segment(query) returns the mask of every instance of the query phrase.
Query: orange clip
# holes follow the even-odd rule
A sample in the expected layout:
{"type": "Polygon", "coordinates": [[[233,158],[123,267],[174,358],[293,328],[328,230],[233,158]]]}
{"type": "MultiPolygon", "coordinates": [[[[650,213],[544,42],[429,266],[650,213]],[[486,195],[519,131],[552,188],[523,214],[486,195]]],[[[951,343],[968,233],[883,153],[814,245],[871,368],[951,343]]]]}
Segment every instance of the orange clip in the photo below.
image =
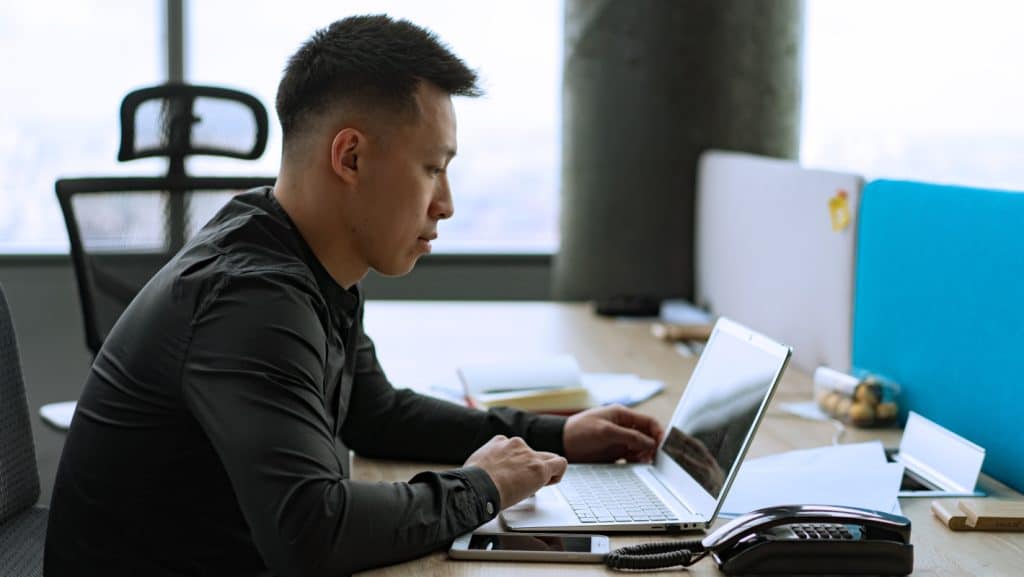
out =
{"type": "Polygon", "coordinates": [[[836,232],[844,230],[850,224],[850,215],[848,197],[848,193],[840,188],[834,196],[829,199],[828,203],[830,214],[832,230],[836,232]]]}

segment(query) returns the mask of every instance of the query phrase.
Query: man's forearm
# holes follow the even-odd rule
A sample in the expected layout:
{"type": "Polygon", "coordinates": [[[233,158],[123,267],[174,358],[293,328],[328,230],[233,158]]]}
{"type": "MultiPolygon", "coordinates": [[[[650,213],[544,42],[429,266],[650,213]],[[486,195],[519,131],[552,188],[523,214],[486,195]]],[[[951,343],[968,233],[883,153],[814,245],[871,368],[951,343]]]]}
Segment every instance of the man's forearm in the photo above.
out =
{"type": "MultiPolygon", "coordinates": [[[[458,535],[470,531],[493,518],[498,509],[497,490],[483,469],[471,467],[439,473],[427,472],[417,475],[409,483],[371,483],[344,481],[340,483],[342,503],[310,503],[300,532],[279,542],[288,544],[282,560],[287,569],[285,575],[344,575],[370,568],[393,564],[417,557],[446,546],[458,535]],[[336,506],[344,507],[340,518],[330,515],[330,509],[336,506]]],[[[324,498],[330,500],[332,491],[325,491],[324,498]]]]}
{"type": "Polygon", "coordinates": [[[565,419],[557,416],[539,415],[506,408],[493,409],[484,412],[406,390],[394,390],[388,391],[375,399],[373,403],[359,404],[355,397],[343,434],[344,443],[360,454],[369,457],[413,460],[461,464],[474,451],[495,435],[522,436],[533,449],[563,454],[562,435],[565,419]]]}

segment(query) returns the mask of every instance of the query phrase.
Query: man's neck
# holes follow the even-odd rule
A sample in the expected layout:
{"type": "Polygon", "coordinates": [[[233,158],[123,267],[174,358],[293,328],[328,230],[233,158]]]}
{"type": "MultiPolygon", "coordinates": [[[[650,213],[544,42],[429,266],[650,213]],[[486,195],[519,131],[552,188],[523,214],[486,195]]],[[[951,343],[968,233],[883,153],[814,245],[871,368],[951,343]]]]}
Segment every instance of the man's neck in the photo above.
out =
{"type": "Polygon", "coordinates": [[[337,284],[348,290],[365,276],[369,267],[359,256],[352,241],[348,235],[348,228],[339,223],[336,207],[329,204],[323,186],[309,180],[296,179],[282,167],[273,192],[276,199],[294,223],[318,260],[337,284]]]}

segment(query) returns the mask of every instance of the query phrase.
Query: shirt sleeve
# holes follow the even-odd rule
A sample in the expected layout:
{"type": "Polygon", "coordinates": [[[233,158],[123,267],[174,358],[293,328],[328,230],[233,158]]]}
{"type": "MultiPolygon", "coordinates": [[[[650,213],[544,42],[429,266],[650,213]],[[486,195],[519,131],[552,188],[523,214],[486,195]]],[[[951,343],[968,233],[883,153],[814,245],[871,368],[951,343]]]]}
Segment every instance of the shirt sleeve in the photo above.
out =
{"type": "Polygon", "coordinates": [[[563,437],[565,417],[540,415],[513,409],[499,408],[481,411],[403,389],[395,389],[388,380],[377,358],[372,340],[362,332],[363,309],[360,307],[356,348],[357,360],[348,416],[341,432],[345,443],[359,454],[370,457],[453,463],[462,463],[470,454],[495,435],[520,436],[534,449],[564,454],[563,437]]]}
{"type": "Polygon", "coordinates": [[[185,405],[201,427],[222,462],[256,546],[269,568],[281,576],[339,575],[414,558],[441,547],[492,518],[498,509],[490,500],[498,493],[486,472],[472,467],[438,473],[424,472],[407,482],[389,483],[358,482],[343,478],[341,456],[331,432],[322,386],[327,334],[316,311],[323,305],[300,278],[278,272],[231,277],[216,290],[213,298],[194,315],[192,340],[182,370],[182,394],[185,405]]]}

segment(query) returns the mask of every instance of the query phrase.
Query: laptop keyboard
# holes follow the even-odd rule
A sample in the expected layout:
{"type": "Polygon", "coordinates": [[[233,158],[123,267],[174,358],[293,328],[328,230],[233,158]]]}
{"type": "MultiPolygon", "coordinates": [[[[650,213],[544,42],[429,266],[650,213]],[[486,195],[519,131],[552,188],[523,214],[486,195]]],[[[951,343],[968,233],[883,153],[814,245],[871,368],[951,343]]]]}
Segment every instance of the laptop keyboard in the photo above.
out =
{"type": "Polygon", "coordinates": [[[557,487],[570,505],[581,523],[633,522],[670,522],[678,520],[676,516],[629,467],[595,467],[591,466],[577,467],[570,466],[557,487]]]}

